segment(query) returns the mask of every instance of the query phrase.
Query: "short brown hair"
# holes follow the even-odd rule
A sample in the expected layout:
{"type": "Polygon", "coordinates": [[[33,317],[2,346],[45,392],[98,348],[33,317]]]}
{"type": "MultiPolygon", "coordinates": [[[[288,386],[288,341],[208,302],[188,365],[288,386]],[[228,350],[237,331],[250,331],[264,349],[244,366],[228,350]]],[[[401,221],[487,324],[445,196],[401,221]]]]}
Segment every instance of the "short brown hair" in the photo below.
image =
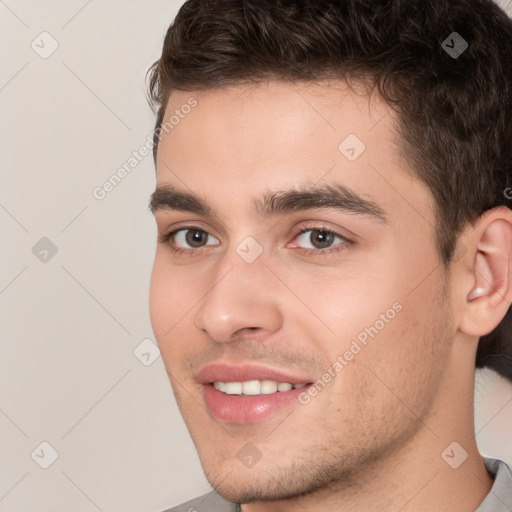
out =
{"type": "MultiPolygon", "coordinates": [[[[453,260],[457,238],[467,223],[475,221],[484,211],[500,205],[512,206],[511,194],[504,193],[512,183],[509,176],[512,163],[512,20],[491,0],[298,0],[187,0],[166,33],[161,57],[150,69],[150,98],[158,106],[154,151],[155,158],[158,144],[157,131],[160,127],[170,94],[173,90],[192,91],[273,79],[287,81],[312,81],[328,78],[358,80],[375,88],[397,113],[404,157],[410,162],[414,176],[426,184],[432,193],[436,207],[436,245],[445,267],[453,260]]],[[[476,366],[489,366],[512,379],[511,309],[499,327],[480,340],[476,366]]]]}

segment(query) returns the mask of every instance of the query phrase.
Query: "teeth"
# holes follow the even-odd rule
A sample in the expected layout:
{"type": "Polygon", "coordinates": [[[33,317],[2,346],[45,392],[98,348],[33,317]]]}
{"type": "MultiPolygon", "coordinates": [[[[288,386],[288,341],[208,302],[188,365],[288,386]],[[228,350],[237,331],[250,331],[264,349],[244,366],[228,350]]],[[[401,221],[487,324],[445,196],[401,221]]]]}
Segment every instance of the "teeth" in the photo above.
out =
{"type": "Polygon", "coordinates": [[[278,387],[278,383],[274,381],[266,380],[265,380],[261,382],[261,394],[272,394],[276,392],[277,392],[278,387]]]}
{"type": "Polygon", "coordinates": [[[252,381],[238,382],[227,382],[217,381],[213,383],[214,388],[227,394],[234,395],[251,395],[272,394],[278,392],[284,392],[304,387],[306,383],[294,384],[283,382],[279,382],[268,380],[258,381],[260,380],[250,380],[252,381]]]}
{"type": "Polygon", "coordinates": [[[256,380],[252,381],[243,382],[242,385],[242,393],[245,395],[259,395],[261,386],[260,381],[256,380]]]}
{"type": "Polygon", "coordinates": [[[242,383],[240,382],[227,382],[229,383],[225,383],[226,388],[225,391],[226,394],[242,394],[242,383]]]}
{"type": "Polygon", "coordinates": [[[214,387],[218,390],[224,392],[226,391],[226,384],[227,383],[218,381],[219,382],[214,382],[214,387]]]}

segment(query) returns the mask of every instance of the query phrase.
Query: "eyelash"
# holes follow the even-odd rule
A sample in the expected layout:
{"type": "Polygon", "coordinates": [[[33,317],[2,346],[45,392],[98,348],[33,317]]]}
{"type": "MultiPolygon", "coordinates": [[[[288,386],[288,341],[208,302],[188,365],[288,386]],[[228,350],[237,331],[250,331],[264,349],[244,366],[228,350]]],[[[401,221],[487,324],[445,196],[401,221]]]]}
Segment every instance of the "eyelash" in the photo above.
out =
{"type": "Polygon", "coordinates": [[[192,254],[197,255],[202,253],[208,246],[203,247],[195,249],[186,249],[176,246],[172,240],[172,239],[178,232],[186,230],[195,230],[202,231],[206,233],[206,231],[201,228],[194,226],[185,226],[162,235],[158,235],[158,242],[161,243],[168,244],[172,252],[176,255],[188,254],[192,254]]]}
{"type": "Polygon", "coordinates": [[[183,229],[192,229],[192,227],[188,227],[184,228],[181,228],[178,230],[171,231],[167,233],[161,234],[163,235],[158,235],[157,239],[159,244],[168,244],[171,250],[176,253],[184,251],[184,250],[175,246],[172,240],[173,236],[179,231],[183,229]]]}
{"type": "MultiPolygon", "coordinates": [[[[346,249],[348,245],[353,245],[354,242],[336,231],[327,228],[318,224],[317,226],[309,226],[301,229],[294,235],[293,240],[310,231],[322,231],[328,235],[332,235],[342,240],[341,242],[326,249],[304,248],[295,248],[300,251],[305,255],[328,256],[333,253],[339,252],[346,249]]],[[[202,254],[204,250],[208,250],[209,245],[194,249],[186,249],[176,246],[172,240],[178,232],[186,230],[197,230],[209,234],[203,229],[196,226],[185,226],[180,228],[158,236],[158,242],[168,244],[173,254],[178,255],[198,255],[202,254]]]]}
{"type": "Polygon", "coordinates": [[[339,252],[346,249],[348,245],[353,244],[353,241],[348,239],[347,237],[336,231],[326,228],[323,226],[309,226],[298,231],[293,238],[294,240],[303,234],[312,231],[322,231],[328,235],[332,235],[342,240],[341,242],[330,247],[325,249],[303,248],[297,248],[305,255],[328,256],[331,254],[339,252]]]}

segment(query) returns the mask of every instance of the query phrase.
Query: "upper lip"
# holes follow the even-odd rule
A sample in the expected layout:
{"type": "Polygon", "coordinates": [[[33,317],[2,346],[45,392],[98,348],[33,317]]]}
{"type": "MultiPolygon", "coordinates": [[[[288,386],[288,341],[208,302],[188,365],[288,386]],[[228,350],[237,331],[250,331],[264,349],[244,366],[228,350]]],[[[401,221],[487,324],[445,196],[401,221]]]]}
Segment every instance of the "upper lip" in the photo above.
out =
{"type": "Polygon", "coordinates": [[[314,380],[306,376],[292,375],[279,369],[251,364],[234,364],[217,362],[208,364],[202,367],[196,376],[199,383],[206,384],[210,384],[213,382],[244,382],[254,380],[270,380],[278,382],[284,382],[292,384],[310,383],[314,380]]]}

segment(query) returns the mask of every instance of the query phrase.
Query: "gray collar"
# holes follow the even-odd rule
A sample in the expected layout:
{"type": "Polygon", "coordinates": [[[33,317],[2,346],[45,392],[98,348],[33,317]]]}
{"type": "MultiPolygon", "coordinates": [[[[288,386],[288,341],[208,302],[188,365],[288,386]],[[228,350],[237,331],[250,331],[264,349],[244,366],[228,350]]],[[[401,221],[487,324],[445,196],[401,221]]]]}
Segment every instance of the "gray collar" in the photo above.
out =
{"type": "Polygon", "coordinates": [[[511,471],[505,462],[498,459],[494,459],[483,457],[484,463],[489,473],[495,480],[493,485],[489,493],[475,512],[509,512],[512,508],[512,476],[511,471]]]}

